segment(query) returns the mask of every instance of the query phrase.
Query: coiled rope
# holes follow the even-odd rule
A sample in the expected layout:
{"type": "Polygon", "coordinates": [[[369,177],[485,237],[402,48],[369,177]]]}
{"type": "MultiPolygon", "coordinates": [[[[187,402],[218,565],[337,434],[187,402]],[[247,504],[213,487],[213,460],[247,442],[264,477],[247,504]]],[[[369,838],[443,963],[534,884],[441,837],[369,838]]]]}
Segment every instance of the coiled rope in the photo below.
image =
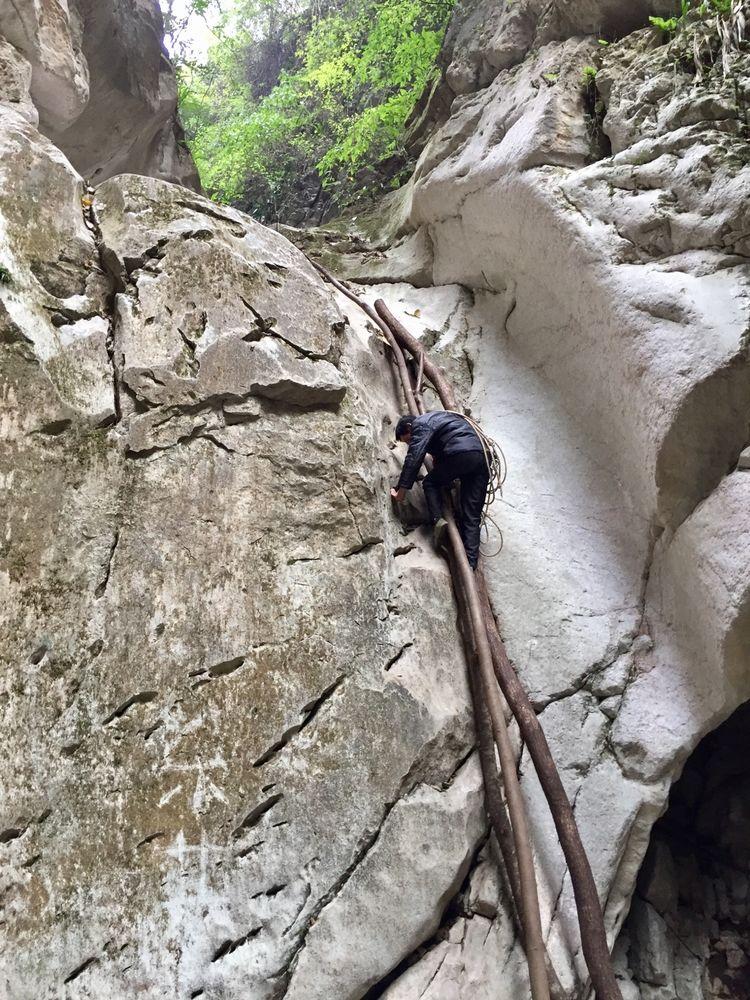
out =
{"type": "Polygon", "coordinates": [[[487,540],[489,540],[489,533],[488,522],[493,525],[499,537],[499,546],[495,552],[489,553],[481,552],[485,558],[493,558],[500,554],[503,548],[504,542],[503,532],[497,522],[490,513],[490,509],[498,497],[502,498],[503,488],[507,478],[508,465],[505,455],[499,444],[484,431],[477,421],[466,414],[457,411],[449,410],[449,412],[462,417],[469,423],[481,442],[489,476],[488,486],[481,518],[481,526],[485,529],[487,540]]]}

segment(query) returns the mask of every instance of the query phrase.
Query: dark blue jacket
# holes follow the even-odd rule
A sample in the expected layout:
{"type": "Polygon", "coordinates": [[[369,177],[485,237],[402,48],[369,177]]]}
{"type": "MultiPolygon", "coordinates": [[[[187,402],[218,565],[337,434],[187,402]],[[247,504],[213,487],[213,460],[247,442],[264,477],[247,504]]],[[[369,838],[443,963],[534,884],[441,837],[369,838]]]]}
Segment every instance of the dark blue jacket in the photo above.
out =
{"type": "Polygon", "coordinates": [[[432,411],[415,418],[412,425],[412,436],[397,488],[411,489],[428,452],[438,460],[462,453],[477,451],[483,452],[482,442],[467,420],[458,415],[441,411],[432,411]]]}

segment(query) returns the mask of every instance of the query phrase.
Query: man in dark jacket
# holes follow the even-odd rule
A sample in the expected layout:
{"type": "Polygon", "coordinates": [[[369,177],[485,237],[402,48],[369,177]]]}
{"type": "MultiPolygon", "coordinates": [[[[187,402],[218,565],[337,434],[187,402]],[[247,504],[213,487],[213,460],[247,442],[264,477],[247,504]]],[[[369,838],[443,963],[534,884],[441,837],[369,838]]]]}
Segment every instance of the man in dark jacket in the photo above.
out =
{"type": "Polygon", "coordinates": [[[417,417],[403,416],[396,426],[396,439],[409,445],[398,486],[390,491],[392,499],[402,502],[406,491],[412,487],[427,454],[433,456],[434,468],[423,481],[423,487],[431,519],[436,529],[436,545],[441,543],[445,525],[443,518],[442,491],[457,479],[461,482],[460,503],[460,530],[469,563],[475,570],[479,555],[481,520],[489,482],[489,471],[481,440],[468,421],[459,415],[442,411],[432,411],[417,417]]]}

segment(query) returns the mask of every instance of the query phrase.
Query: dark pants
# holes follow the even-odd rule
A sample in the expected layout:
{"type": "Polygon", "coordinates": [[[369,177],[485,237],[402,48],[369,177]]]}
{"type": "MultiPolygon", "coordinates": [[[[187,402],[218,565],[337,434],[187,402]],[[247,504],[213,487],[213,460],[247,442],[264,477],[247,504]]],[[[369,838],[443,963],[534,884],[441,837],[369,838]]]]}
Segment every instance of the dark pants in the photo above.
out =
{"type": "Polygon", "coordinates": [[[471,451],[442,458],[423,481],[423,487],[430,516],[434,523],[443,515],[442,490],[449,488],[456,479],[460,479],[460,531],[470,566],[476,568],[479,554],[481,519],[489,482],[487,463],[483,452],[471,451]]]}

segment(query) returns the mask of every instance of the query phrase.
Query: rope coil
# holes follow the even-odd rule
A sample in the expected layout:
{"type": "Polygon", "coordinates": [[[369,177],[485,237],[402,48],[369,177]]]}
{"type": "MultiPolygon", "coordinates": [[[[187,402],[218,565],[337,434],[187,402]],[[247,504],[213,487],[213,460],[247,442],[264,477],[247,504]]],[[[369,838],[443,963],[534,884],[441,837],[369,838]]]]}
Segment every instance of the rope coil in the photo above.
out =
{"type": "Polygon", "coordinates": [[[507,478],[508,465],[505,455],[500,445],[483,430],[477,421],[466,414],[458,411],[449,410],[445,412],[460,416],[468,422],[477,435],[482,445],[483,451],[489,474],[489,482],[481,519],[481,523],[489,541],[489,533],[488,522],[493,525],[499,536],[500,542],[498,549],[492,553],[481,553],[486,558],[493,558],[500,554],[503,548],[504,542],[503,532],[496,521],[490,513],[490,509],[498,497],[502,498],[504,485],[507,478]]]}

